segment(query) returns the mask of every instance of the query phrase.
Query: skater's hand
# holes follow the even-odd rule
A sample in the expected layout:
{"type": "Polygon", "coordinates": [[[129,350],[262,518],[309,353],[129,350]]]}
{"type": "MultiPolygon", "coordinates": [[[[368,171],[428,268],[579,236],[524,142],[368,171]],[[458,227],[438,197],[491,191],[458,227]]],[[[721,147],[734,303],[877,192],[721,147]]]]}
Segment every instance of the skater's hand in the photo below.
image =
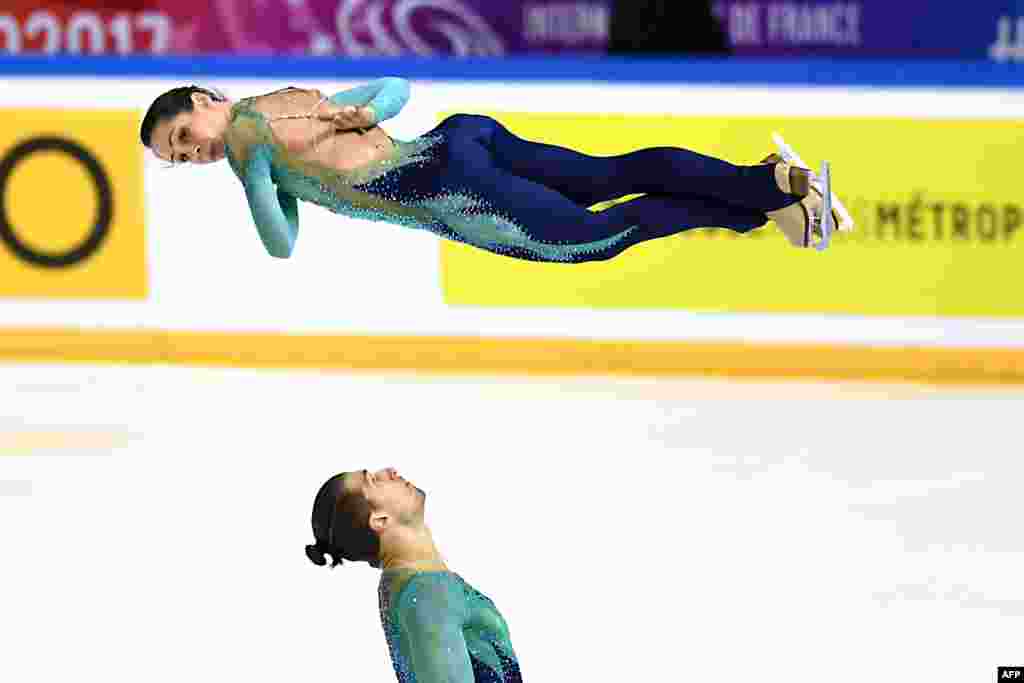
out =
{"type": "Polygon", "coordinates": [[[340,132],[347,131],[371,128],[376,125],[377,119],[375,111],[370,107],[365,106],[357,107],[348,105],[329,113],[325,117],[333,123],[336,130],[340,132]]]}

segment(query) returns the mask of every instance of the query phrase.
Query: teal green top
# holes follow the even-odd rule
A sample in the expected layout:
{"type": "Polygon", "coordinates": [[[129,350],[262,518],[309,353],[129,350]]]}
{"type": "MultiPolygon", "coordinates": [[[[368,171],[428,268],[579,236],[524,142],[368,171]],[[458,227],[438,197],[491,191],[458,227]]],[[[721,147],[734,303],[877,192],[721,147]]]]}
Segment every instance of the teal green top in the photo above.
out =
{"type": "MultiPolygon", "coordinates": [[[[521,253],[535,260],[570,262],[635,239],[636,225],[603,239],[580,243],[565,241],[554,243],[535,240],[527,229],[502,212],[495,210],[488,199],[464,188],[429,193],[416,187],[370,191],[372,182],[410,164],[428,165],[442,158],[443,134],[433,131],[408,141],[394,140],[389,155],[362,167],[344,172],[324,165],[289,150],[290,141],[276,138],[270,124],[285,119],[309,119],[311,135],[320,135],[313,113],[322,101],[319,92],[289,88],[262,96],[241,101],[231,108],[231,121],[225,136],[227,158],[242,183],[259,236],[270,256],[287,259],[293,251],[299,231],[298,200],[309,202],[341,215],[429,231],[445,238],[463,242],[497,253],[521,253]]],[[[390,76],[326,98],[336,105],[369,105],[376,113],[378,123],[396,115],[409,99],[409,82],[390,76]]],[[[528,195],[520,198],[525,202],[532,200],[528,195]]]]}
{"type": "MultiPolygon", "coordinates": [[[[311,202],[338,213],[364,219],[388,221],[420,227],[437,222],[436,215],[427,207],[400,203],[357,190],[353,186],[367,183],[395,168],[424,159],[427,151],[439,142],[439,137],[421,136],[410,142],[395,140],[392,154],[386,159],[356,171],[342,172],[300,159],[276,141],[269,123],[278,118],[303,118],[314,109],[317,98],[310,99],[310,91],[288,88],[271,94],[242,100],[232,107],[229,126],[225,136],[227,159],[244,186],[247,201],[261,240],[270,255],[280,258],[288,258],[294,247],[299,228],[297,199],[311,202]]],[[[408,102],[410,87],[405,79],[389,76],[326,98],[336,105],[370,106],[375,111],[378,123],[394,117],[408,102]]]]}
{"type": "Polygon", "coordinates": [[[392,661],[399,683],[523,683],[518,662],[511,643],[508,626],[492,600],[474,588],[457,574],[449,571],[420,571],[408,569],[389,569],[382,572],[379,588],[380,614],[392,661]]]}

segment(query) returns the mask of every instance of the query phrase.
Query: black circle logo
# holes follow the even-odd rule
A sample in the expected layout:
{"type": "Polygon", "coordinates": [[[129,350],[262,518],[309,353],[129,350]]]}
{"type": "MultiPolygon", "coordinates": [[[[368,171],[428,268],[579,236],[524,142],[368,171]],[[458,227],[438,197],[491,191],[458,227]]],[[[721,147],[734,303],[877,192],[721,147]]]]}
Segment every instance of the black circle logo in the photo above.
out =
{"type": "Polygon", "coordinates": [[[99,162],[87,149],[68,139],[57,137],[35,137],[19,144],[9,151],[0,162],[0,239],[21,259],[33,265],[50,268],[60,268],[72,266],[89,258],[101,245],[109,233],[113,212],[113,194],[109,177],[99,162]],[[10,176],[15,167],[31,155],[43,151],[56,151],[67,155],[84,166],[92,180],[98,201],[98,210],[93,224],[85,240],[68,251],[60,252],[42,251],[27,244],[18,236],[11,224],[6,208],[6,197],[10,176]]]}

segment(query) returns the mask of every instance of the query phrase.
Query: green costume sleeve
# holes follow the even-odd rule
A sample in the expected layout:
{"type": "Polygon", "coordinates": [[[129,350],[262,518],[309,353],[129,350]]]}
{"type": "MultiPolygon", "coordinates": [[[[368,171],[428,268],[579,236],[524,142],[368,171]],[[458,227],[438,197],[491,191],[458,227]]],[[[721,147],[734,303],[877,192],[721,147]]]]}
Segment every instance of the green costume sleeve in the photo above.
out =
{"type": "Polygon", "coordinates": [[[398,613],[402,633],[408,645],[411,663],[416,683],[474,683],[474,672],[463,630],[466,619],[466,603],[451,580],[438,578],[434,575],[422,575],[413,578],[402,593],[398,613]]]}
{"type": "Polygon", "coordinates": [[[407,80],[395,77],[387,77],[376,80],[364,85],[334,94],[329,99],[333,104],[341,106],[351,105],[358,106],[370,106],[376,114],[378,123],[394,117],[401,111],[409,100],[410,92],[410,85],[407,80]]]}
{"type": "Polygon", "coordinates": [[[262,243],[270,255],[279,258],[287,258],[291,255],[298,233],[298,217],[297,200],[291,195],[275,187],[270,174],[271,164],[270,159],[271,153],[267,147],[260,146],[253,149],[247,164],[244,180],[245,194],[262,243]]]}

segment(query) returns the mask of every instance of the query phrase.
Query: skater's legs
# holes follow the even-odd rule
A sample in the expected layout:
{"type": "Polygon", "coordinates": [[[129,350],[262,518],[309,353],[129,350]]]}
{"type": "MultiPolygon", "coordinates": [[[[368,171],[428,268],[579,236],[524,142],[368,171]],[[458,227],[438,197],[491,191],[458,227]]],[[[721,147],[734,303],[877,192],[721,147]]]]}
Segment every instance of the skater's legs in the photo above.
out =
{"type": "Polygon", "coordinates": [[[761,212],[772,211],[795,203],[799,198],[780,190],[773,165],[738,166],[722,160],[681,148],[657,147],[638,150],[627,154],[607,157],[590,156],[567,148],[525,140],[514,135],[498,122],[485,117],[466,116],[461,125],[478,129],[477,135],[492,152],[495,165],[513,174],[552,188],[582,206],[588,206],[627,195],[644,193],[683,198],[701,197],[761,212]]]}
{"type": "MultiPolygon", "coordinates": [[[[764,213],[705,198],[645,195],[598,212],[592,212],[551,188],[494,167],[489,150],[481,144],[466,144],[453,151],[447,165],[445,184],[450,192],[465,193],[481,198],[490,210],[511,223],[531,240],[549,245],[594,245],[598,242],[612,240],[623,249],[638,242],[666,236],[696,227],[721,227],[744,233],[768,221],[764,213]]],[[[600,250],[612,249],[612,245],[603,245],[600,250]]]]}

